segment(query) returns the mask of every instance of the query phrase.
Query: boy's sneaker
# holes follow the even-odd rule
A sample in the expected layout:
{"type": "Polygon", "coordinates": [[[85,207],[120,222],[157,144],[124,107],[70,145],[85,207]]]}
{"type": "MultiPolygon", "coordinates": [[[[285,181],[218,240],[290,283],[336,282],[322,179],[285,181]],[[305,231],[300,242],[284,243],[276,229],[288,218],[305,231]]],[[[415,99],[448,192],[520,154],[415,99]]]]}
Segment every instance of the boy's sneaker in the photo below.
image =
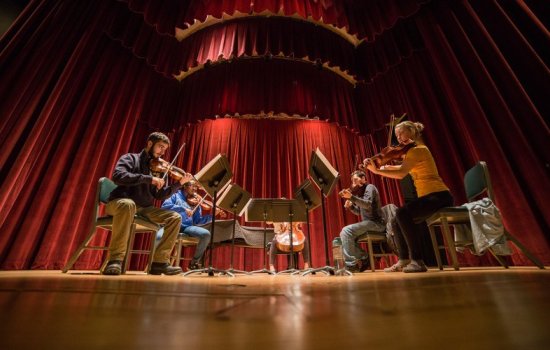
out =
{"type": "Polygon", "coordinates": [[[193,260],[189,263],[188,268],[188,270],[198,270],[202,268],[202,265],[200,263],[193,260]]]}
{"type": "Polygon", "coordinates": [[[356,264],[349,266],[349,265],[345,267],[346,270],[352,273],[357,273],[361,272],[360,268],[358,264],[356,264]]]}
{"type": "Polygon", "coordinates": [[[360,261],[360,267],[359,272],[364,272],[364,271],[369,269],[370,267],[370,261],[368,257],[366,258],[362,258],[360,261]]]}

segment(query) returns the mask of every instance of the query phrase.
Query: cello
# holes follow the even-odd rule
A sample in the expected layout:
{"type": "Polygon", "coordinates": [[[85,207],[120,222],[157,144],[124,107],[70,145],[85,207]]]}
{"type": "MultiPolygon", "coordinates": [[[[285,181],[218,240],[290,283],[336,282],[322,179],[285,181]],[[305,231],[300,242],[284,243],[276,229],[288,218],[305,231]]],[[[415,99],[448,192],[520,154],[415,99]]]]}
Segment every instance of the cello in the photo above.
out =
{"type": "MultiPolygon", "coordinates": [[[[275,237],[276,241],[276,246],[280,251],[289,253],[291,252],[290,239],[290,225],[287,221],[283,223],[274,223],[274,229],[276,233],[275,237]]],[[[298,252],[303,250],[306,237],[300,226],[302,224],[294,221],[292,224],[292,252],[298,252]]]]}

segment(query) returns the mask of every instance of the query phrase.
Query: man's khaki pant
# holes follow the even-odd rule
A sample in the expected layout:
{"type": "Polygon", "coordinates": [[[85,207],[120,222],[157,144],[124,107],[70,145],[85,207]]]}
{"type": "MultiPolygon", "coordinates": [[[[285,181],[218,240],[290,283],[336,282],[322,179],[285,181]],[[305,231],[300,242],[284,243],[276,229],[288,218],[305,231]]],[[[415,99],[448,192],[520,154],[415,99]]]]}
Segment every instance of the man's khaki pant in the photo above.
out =
{"type": "Polygon", "coordinates": [[[153,258],[153,262],[164,263],[168,263],[170,259],[170,254],[176,242],[181,223],[181,216],[176,212],[151,206],[149,207],[138,207],[133,200],[124,198],[110,201],[106,204],[106,214],[113,216],[113,220],[112,235],[109,250],[110,260],[124,260],[126,253],[127,246],[133,220],[136,213],[147,218],[153,222],[164,226],[164,233],[158,245],[153,258]]]}

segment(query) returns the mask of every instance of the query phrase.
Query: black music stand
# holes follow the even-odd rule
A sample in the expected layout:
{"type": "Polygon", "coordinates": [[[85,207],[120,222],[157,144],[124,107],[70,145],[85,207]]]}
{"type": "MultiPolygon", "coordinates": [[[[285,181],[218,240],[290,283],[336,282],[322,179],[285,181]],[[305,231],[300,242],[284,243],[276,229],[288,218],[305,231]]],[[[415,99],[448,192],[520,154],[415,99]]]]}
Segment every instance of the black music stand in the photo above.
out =
{"type": "Polygon", "coordinates": [[[290,226],[289,240],[290,248],[290,268],[289,268],[276,274],[281,274],[288,273],[292,274],[302,272],[296,268],[296,263],[294,260],[292,223],[295,222],[302,222],[306,221],[306,211],[304,206],[299,203],[296,199],[291,200],[289,199],[272,199],[272,222],[289,222],[290,226]]]}
{"type": "Polygon", "coordinates": [[[216,203],[219,190],[224,189],[226,184],[230,182],[232,175],[227,158],[223,154],[219,154],[215,157],[194,176],[197,181],[201,184],[204,189],[212,198],[213,207],[212,208],[212,218],[210,247],[209,266],[201,269],[193,270],[187,272],[182,276],[185,276],[197,273],[207,272],[209,276],[213,276],[215,272],[228,275],[234,278],[234,275],[224,270],[216,269],[212,267],[213,253],[213,246],[215,230],[216,212],[217,205],[216,203]]]}
{"type": "Polygon", "coordinates": [[[272,201],[275,199],[252,199],[246,210],[245,215],[245,221],[250,222],[263,222],[263,253],[264,265],[262,269],[258,270],[251,271],[250,274],[261,273],[266,273],[272,275],[276,274],[268,269],[267,268],[267,262],[266,258],[267,252],[266,243],[267,232],[266,221],[272,221],[272,201]]]}
{"type": "MultiPolygon", "coordinates": [[[[309,217],[309,211],[314,209],[321,205],[321,197],[314,188],[313,183],[308,179],[307,179],[295,189],[294,194],[295,199],[305,207],[306,221],[307,228],[307,232],[306,236],[308,240],[308,251],[310,259],[310,268],[305,270],[302,275],[304,276],[308,271],[313,270],[312,265],[311,242],[310,226],[309,217]]],[[[323,272],[328,274],[328,272],[324,271],[323,272]]],[[[312,274],[316,274],[313,271],[312,274]]]]}
{"type": "Polygon", "coordinates": [[[251,200],[251,195],[239,186],[235,184],[231,184],[224,193],[220,196],[218,206],[221,208],[233,213],[233,223],[231,244],[230,267],[225,271],[231,274],[239,273],[248,274],[248,272],[241,270],[235,270],[233,267],[234,256],[235,234],[236,220],[237,216],[242,216],[251,200]]]}
{"type": "Polygon", "coordinates": [[[326,264],[324,267],[314,268],[303,273],[305,275],[319,271],[323,271],[332,275],[335,273],[335,269],[330,264],[328,249],[329,244],[327,230],[326,219],[325,202],[326,198],[330,193],[338,180],[339,174],[321,152],[318,147],[312,154],[310,160],[309,175],[313,181],[321,191],[322,221],[323,225],[323,231],[325,242],[325,254],[326,264]]]}

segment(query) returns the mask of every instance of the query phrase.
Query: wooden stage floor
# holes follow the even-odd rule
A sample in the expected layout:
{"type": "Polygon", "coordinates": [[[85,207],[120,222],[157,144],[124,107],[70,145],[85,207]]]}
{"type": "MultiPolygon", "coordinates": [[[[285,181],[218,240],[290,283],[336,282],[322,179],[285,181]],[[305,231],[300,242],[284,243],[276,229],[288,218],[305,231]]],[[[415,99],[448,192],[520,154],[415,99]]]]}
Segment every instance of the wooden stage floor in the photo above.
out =
{"type": "Polygon", "coordinates": [[[550,347],[550,271],[527,267],[517,267],[507,270],[495,268],[430,271],[423,274],[368,272],[349,277],[316,275],[307,277],[254,275],[236,277],[196,275],[190,277],[135,274],[113,277],[94,274],[62,273],[58,271],[0,271],[0,349],[220,349],[332,349],[542,349],[550,347]]]}

